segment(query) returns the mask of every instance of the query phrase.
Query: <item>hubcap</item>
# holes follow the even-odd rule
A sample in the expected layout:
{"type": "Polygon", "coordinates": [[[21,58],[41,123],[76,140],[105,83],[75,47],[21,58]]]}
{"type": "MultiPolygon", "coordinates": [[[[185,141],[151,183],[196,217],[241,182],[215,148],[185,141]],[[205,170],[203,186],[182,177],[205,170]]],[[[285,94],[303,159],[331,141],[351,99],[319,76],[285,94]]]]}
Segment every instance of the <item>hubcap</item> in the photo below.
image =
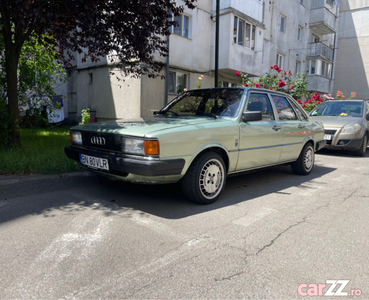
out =
{"type": "Polygon", "coordinates": [[[199,180],[200,186],[200,190],[205,198],[211,199],[217,196],[221,190],[224,182],[224,170],[222,165],[218,159],[212,159],[205,163],[201,171],[199,180]]]}
{"type": "Polygon", "coordinates": [[[312,148],[313,147],[308,147],[305,153],[304,161],[304,165],[307,171],[310,171],[312,168],[314,164],[314,152],[312,148]]]}

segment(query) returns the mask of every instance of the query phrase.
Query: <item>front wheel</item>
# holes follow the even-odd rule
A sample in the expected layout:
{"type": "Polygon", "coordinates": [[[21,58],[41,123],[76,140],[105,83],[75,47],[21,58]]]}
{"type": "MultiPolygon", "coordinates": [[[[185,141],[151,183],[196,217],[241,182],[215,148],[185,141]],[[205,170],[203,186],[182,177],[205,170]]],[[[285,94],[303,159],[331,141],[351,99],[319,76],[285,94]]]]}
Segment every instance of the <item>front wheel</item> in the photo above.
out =
{"type": "Polygon", "coordinates": [[[365,156],[366,151],[368,142],[368,141],[366,133],[363,137],[361,145],[359,149],[354,152],[359,156],[365,156]]]}
{"type": "Polygon", "coordinates": [[[190,167],[182,180],[182,188],[185,195],[192,201],[202,204],[209,204],[215,202],[219,197],[225,185],[226,181],[225,165],[221,156],[214,152],[205,152],[196,159],[190,167]]]}
{"type": "Polygon", "coordinates": [[[315,155],[313,146],[310,142],[304,146],[297,160],[291,164],[292,170],[295,174],[303,175],[307,175],[311,173],[312,170],[314,165],[315,155]]]}

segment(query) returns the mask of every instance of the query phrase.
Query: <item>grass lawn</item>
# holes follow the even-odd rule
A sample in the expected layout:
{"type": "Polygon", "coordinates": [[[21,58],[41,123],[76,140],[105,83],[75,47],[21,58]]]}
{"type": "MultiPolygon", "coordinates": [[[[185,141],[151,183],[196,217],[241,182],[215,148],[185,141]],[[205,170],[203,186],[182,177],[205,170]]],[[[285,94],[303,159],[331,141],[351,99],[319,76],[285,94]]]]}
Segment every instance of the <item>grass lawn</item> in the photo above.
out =
{"type": "Polygon", "coordinates": [[[28,174],[32,173],[45,174],[57,174],[84,170],[75,160],[68,159],[64,152],[64,147],[70,145],[69,134],[69,128],[64,128],[38,129],[21,129],[21,148],[8,151],[0,150],[0,175],[19,174],[28,174]]]}

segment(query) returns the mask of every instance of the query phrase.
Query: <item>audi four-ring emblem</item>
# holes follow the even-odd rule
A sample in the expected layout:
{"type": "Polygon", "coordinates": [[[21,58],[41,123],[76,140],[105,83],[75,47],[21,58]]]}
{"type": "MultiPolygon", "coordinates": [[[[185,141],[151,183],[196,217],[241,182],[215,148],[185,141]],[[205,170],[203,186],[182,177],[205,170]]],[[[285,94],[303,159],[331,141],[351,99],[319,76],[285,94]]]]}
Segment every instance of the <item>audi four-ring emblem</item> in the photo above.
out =
{"type": "Polygon", "coordinates": [[[104,137],[91,137],[91,143],[95,145],[100,145],[102,146],[106,144],[106,141],[104,137]]]}

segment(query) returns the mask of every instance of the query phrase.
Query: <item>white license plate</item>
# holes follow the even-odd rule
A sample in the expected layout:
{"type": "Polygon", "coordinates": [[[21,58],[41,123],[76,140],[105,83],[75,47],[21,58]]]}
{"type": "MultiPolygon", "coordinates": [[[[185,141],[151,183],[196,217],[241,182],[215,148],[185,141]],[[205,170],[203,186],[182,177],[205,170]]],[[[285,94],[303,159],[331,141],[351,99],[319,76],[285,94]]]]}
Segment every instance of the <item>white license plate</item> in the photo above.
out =
{"type": "Polygon", "coordinates": [[[331,140],[332,138],[332,136],[327,134],[324,135],[324,140],[331,140]]]}
{"type": "Polygon", "coordinates": [[[108,160],[106,159],[90,156],[82,154],[80,154],[80,160],[81,164],[91,168],[98,169],[109,170],[108,160]]]}

